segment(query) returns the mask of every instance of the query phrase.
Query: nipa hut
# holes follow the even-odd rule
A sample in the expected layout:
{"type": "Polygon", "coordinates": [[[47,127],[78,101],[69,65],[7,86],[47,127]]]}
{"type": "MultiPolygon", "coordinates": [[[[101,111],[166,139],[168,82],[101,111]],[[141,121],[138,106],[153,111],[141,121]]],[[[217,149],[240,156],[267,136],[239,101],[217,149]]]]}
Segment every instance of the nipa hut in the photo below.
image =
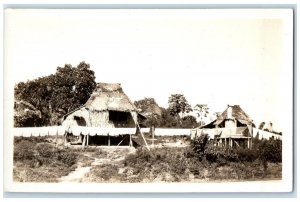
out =
{"type": "Polygon", "coordinates": [[[252,130],[253,125],[252,121],[249,116],[245,113],[239,105],[228,105],[227,109],[218,117],[210,123],[201,127],[199,133],[210,133],[210,136],[213,136],[217,146],[228,147],[246,147],[251,148],[252,133],[253,129],[252,130]]]}
{"type": "MultiPolygon", "coordinates": [[[[90,143],[101,144],[106,142],[108,144],[118,144],[120,137],[124,139],[123,135],[130,135],[137,132],[136,131],[138,117],[143,117],[137,113],[137,110],[128,97],[123,91],[119,83],[98,83],[96,88],[87,102],[79,108],[65,115],[64,118],[63,125],[68,128],[76,128],[76,130],[69,131],[74,135],[82,136],[84,132],[91,137],[90,143]],[[130,128],[133,130],[122,130],[120,128],[130,128]],[[102,139],[98,137],[102,135],[102,139]]],[[[127,141],[123,141],[123,145],[128,143],[128,138],[127,141]]],[[[83,141],[81,138],[79,142],[83,141]]],[[[130,143],[131,141],[131,135],[130,137],[130,143]]]]}

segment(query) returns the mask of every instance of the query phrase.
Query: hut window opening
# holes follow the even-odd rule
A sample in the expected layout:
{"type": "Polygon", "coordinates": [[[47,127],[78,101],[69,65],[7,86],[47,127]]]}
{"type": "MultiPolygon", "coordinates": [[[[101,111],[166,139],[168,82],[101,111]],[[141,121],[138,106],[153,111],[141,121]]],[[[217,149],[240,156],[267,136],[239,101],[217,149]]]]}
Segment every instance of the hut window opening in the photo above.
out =
{"type": "Polygon", "coordinates": [[[87,125],[85,119],[83,117],[75,116],[74,115],[74,120],[77,122],[78,126],[86,126],[87,125]]]}
{"type": "Polygon", "coordinates": [[[128,119],[129,113],[127,112],[111,111],[109,111],[109,120],[111,121],[122,122],[126,122],[128,119]]]}

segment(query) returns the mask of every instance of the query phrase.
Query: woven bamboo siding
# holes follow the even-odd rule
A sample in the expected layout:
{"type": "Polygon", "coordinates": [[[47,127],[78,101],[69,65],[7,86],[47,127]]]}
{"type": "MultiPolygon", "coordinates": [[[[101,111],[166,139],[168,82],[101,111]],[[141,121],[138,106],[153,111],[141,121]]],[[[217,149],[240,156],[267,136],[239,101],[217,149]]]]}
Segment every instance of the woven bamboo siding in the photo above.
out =
{"type": "Polygon", "coordinates": [[[107,111],[92,111],[90,114],[90,118],[91,126],[94,127],[109,128],[113,128],[114,126],[114,124],[110,122],[109,121],[109,112],[107,111]]]}

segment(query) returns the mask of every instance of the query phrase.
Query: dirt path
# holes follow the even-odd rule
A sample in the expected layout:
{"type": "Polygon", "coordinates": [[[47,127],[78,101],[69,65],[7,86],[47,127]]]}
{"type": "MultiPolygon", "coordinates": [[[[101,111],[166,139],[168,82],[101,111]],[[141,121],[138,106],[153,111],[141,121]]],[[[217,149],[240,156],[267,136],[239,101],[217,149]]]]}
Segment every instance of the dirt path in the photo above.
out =
{"type": "Polygon", "coordinates": [[[85,153],[84,156],[88,158],[93,159],[91,163],[90,163],[87,167],[85,162],[84,164],[80,158],[78,164],[77,168],[66,176],[61,177],[59,180],[62,183],[76,183],[83,182],[86,174],[88,174],[94,165],[95,166],[110,163],[117,163],[125,159],[125,156],[129,154],[129,153],[133,153],[136,152],[134,148],[130,149],[126,148],[125,149],[121,148],[106,148],[101,150],[106,153],[105,157],[101,156],[99,158],[92,153],[85,153]]]}
{"type": "Polygon", "coordinates": [[[60,181],[63,183],[64,183],[81,182],[85,175],[86,174],[90,171],[91,167],[78,167],[76,170],[70,173],[69,174],[69,175],[61,177],[60,181]]]}

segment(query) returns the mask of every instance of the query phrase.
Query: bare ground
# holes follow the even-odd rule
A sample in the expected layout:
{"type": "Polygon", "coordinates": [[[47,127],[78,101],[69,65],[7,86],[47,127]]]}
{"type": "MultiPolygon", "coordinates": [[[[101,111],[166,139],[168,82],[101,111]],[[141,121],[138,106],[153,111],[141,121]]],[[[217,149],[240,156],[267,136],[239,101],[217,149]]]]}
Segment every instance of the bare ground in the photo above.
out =
{"type": "Polygon", "coordinates": [[[66,176],[61,177],[58,181],[62,183],[79,182],[86,182],[93,181],[93,179],[90,179],[89,175],[88,175],[91,169],[97,166],[105,165],[109,164],[114,165],[120,165],[121,163],[125,158],[125,156],[131,153],[135,153],[135,150],[132,146],[131,148],[125,147],[118,147],[114,148],[114,147],[109,148],[102,147],[101,150],[94,152],[89,152],[82,154],[79,160],[77,166],[78,164],[77,168],[66,176]]]}

